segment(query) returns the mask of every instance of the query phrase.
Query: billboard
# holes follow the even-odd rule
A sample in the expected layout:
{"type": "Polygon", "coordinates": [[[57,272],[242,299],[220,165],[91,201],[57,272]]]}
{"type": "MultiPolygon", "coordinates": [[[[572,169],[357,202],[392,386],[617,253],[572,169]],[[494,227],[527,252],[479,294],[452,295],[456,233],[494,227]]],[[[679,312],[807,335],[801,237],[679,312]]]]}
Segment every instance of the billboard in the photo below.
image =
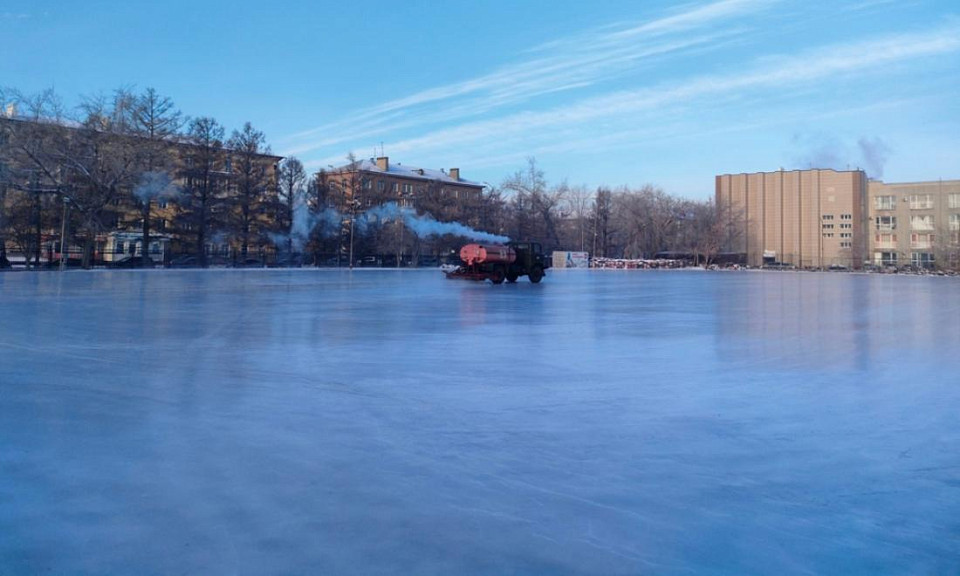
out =
{"type": "Polygon", "coordinates": [[[553,268],[589,268],[589,253],[585,252],[557,251],[553,251],[553,268]]]}

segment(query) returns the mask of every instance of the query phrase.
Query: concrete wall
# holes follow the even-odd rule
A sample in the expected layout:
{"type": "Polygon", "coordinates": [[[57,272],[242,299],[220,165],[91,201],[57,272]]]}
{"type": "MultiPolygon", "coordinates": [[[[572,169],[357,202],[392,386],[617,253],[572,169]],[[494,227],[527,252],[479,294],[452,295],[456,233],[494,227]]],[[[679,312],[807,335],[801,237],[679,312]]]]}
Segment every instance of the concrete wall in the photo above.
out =
{"type": "Polygon", "coordinates": [[[748,264],[758,266],[770,260],[805,268],[819,268],[833,266],[860,267],[868,252],[865,238],[867,207],[866,174],[860,171],[808,170],[782,171],[723,175],[716,177],[716,201],[721,213],[740,234],[732,236],[724,251],[746,253],[748,264]]]}

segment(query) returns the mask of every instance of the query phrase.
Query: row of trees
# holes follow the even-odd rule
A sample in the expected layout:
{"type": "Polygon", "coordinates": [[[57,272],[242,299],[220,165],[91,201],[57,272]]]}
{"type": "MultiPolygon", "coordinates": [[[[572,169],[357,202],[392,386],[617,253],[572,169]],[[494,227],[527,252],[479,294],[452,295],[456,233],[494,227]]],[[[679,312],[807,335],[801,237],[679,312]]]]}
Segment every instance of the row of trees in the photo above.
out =
{"type": "MultiPolygon", "coordinates": [[[[115,90],[110,96],[88,97],[70,114],[52,90],[30,95],[9,89],[0,91],[0,102],[7,103],[0,134],[0,248],[10,240],[39,264],[43,231],[54,229],[53,222],[61,221],[61,235],[83,246],[83,265],[89,266],[97,236],[113,230],[140,230],[143,248],[150,245],[155,222],[159,221],[164,232],[175,232],[202,261],[206,256],[204,248],[214,231],[229,231],[243,254],[262,237],[283,207],[275,181],[274,162],[263,134],[248,123],[227,137],[225,128],[211,117],[186,118],[169,99],[150,88],[139,93],[126,89],[115,90]],[[157,215],[168,203],[176,206],[173,212],[157,215]]],[[[150,258],[146,248],[141,253],[145,262],[150,258]]]]}
{"type": "Polygon", "coordinates": [[[593,190],[583,186],[572,186],[565,182],[550,186],[535,159],[531,158],[524,169],[505,179],[499,188],[491,192],[491,198],[499,207],[491,212],[499,216],[501,229],[510,237],[537,240],[549,248],[590,252],[593,256],[634,258],[651,257],[663,253],[687,254],[707,260],[714,257],[740,232],[740,228],[724,225],[712,201],[693,201],[668,194],[661,189],[648,184],[638,188],[622,187],[614,189],[603,186],[593,190]]]}
{"type": "MultiPolygon", "coordinates": [[[[348,179],[323,171],[311,178],[298,159],[272,156],[263,134],[248,123],[227,137],[226,129],[212,117],[185,117],[169,99],[153,90],[118,89],[109,95],[86,98],[70,115],[52,90],[30,95],[0,89],[0,102],[17,106],[0,121],[0,265],[5,260],[4,247],[8,240],[40,265],[42,240],[54,231],[67,243],[82,246],[83,265],[90,266],[96,237],[114,230],[137,231],[145,248],[156,230],[178,238],[177,251],[196,254],[201,266],[207,263],[209,244],[227,241],[235,247],[234,258],[246,259],[250,250],[304,251],[316,262],[343,251],[343,222],[354,218],[362,197],[366,207],[399,199],[388,190],[381,194],[358,174],[348,179]],[[338,223],[320,217],[331,210],[351,216],[338,223]],[[294,245],[293,232],[298,230],[306,241],[294,245]]],[[[576,186],[562,182],[551,186],[534,158],[525,167],[471,199],[453,197],[440,184],[419,185],[411,198],[399,198],[439,221],[457,221],[477,229],[541,243],[547,249],[579,250],[606,257],[649,257],[661,252],[682,252],[710,257],[720,250],[726,235],[712,203],[680,199],[648,184],[638,189],[576,186]]],[[[361,230],[350,229],[350,259],[373,256],[431,253],[438,255],[456,250],[464,238],[452,236],[420,238],[397,220],[361,230]]],[[[348,169],[358,162],[349,156],[348,169]]],[[[149,250],[141,250],[146,264],[149,250]]]]}

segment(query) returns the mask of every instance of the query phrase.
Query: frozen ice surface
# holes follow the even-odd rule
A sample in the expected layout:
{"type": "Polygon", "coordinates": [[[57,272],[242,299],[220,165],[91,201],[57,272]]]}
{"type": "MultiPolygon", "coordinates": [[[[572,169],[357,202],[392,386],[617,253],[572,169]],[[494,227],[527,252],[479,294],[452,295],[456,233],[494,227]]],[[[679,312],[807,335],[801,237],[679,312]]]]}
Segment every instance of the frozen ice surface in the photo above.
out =
{"type": "Polygon", "coordinates": [[[555,271],[541,284],[494,285],[445,280],[437,271],[137,271],[0,274],[0,574],[128,574],[371,574],[903,573],[957,573],[960,560],[960,281],[944,278],[815,273],[555,271]]]}

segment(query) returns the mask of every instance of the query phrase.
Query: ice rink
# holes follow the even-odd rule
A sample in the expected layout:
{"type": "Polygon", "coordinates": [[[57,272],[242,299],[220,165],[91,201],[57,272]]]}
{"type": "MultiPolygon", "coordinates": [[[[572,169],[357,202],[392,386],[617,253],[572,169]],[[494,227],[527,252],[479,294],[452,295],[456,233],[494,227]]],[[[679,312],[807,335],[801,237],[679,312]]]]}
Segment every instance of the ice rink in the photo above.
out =
{"type": "Polygon", "coordinates": [[[945,574],[960,572],[960,279],[828,273],[663,271],[550,271],[543,284],[496,285],[446,280],[435,270],[184,270],[0,274],[0,574],[825,574],[945,574]]]}

